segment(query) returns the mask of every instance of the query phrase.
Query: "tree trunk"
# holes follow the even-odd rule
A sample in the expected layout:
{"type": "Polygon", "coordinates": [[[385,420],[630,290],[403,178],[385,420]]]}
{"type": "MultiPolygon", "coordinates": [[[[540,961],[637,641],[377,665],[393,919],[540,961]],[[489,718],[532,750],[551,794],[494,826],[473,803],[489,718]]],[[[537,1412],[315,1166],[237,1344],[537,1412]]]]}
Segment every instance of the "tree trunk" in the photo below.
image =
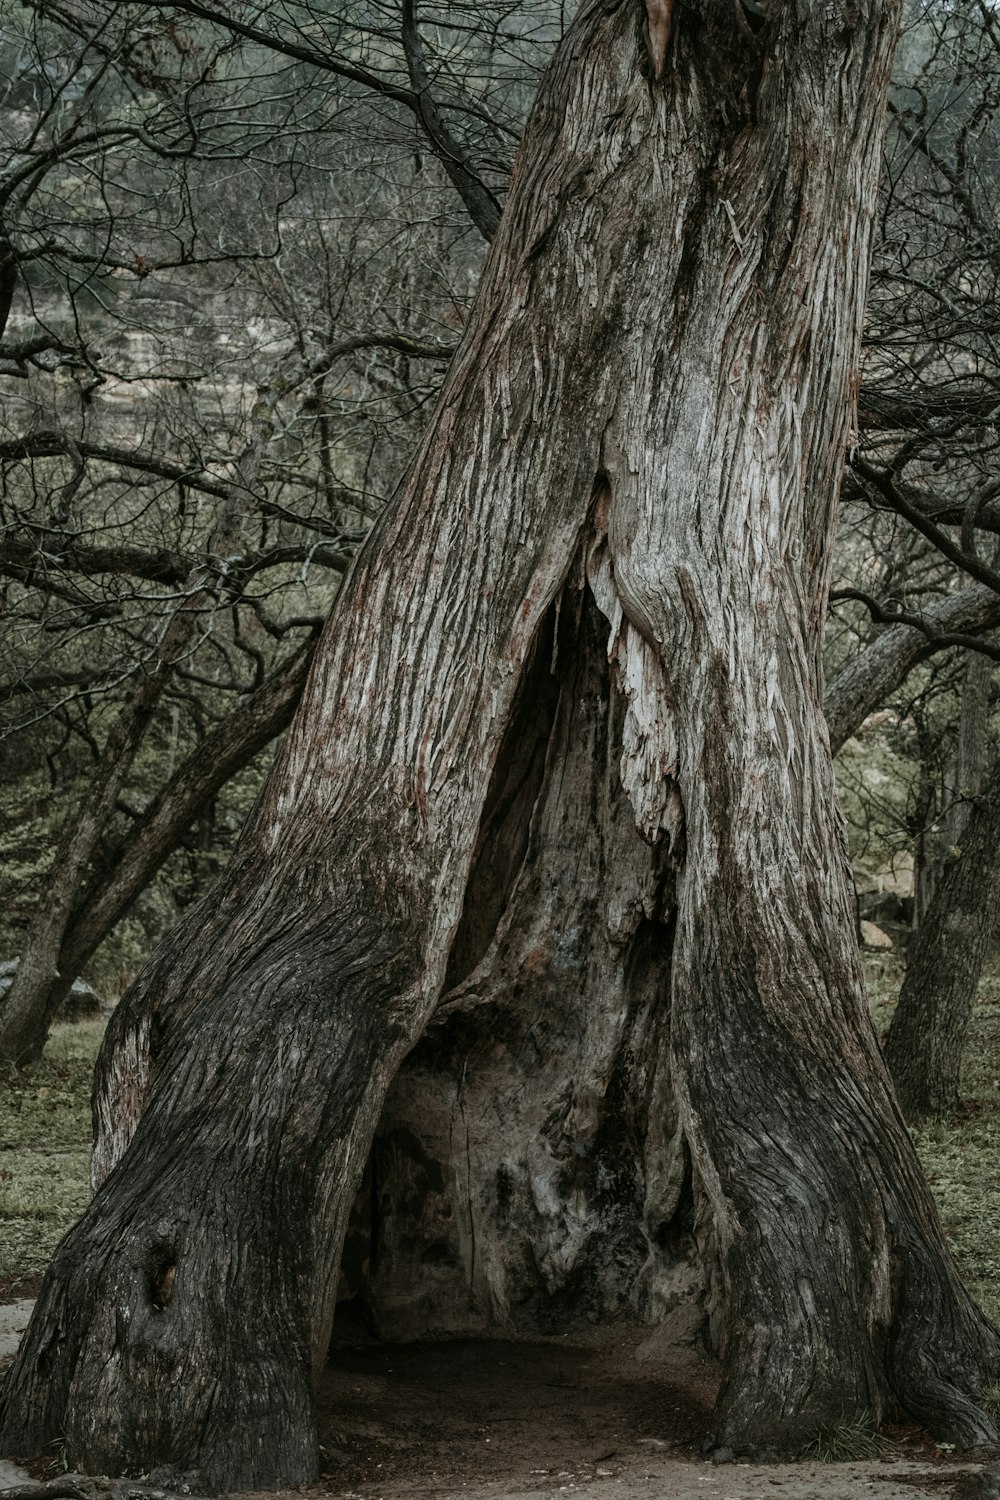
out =
{"type": "Polygon", "coordinates": [[[969,816],[970,804],[980,791],[987,771],[989,702],[994,662],[982,654],[970,653],[966,662],[963,680],[953,783],[942,827],[943,863],[952,857],[951,850],[959,846],[969,816]]]}
{"type": "Polygon", "coordinates": [[[913,930],[920,932],[933,906],[939,885],[960,843],[971,799],[981,788],[986,769],[988,701],[993,662],[982,654],[969,652],[963,677],[955,761],[949,783],[940,786],[934,772],[932,737],[925,727],[920,737],[923,750],[921,766],[921,815],[914,864],[914,895],[913,930]]]}
{"type": "Polygon", "coordinates": [[[530,685],[523,701],[533,725],[517,718],[494,777],[442,1003],[393,1084],[380,1120],[364,1192],[345,1248],[343,1296],[361,1295],[379,1327],[396,1338],[499,1326],[550,1331],[597,1321],[629,1309],[656,1321],[676,1312],[675,1324],[701,1321],[693,1296],[701,1284],[691,1237],[688,1161],[670,1082],[669,985],[677,843],[666,838],[650,845],[638,834],[619,775],[623,746],[631,731],[627,703],[608,669],[605,626],[581,580],[563,594],[553,650],[540,653],[545,674],[551,657],[558,678],[530,685]],[[542,749],[530,757],[538,778],[525,774],[528,744],[542,749]],[[508,899],[503,899],[510,868],[520,873],[508,899]],[[546,712],[556,680],[559,702],[546,712]]]}
{"type": "MultiPolygon", "coordinates": [[[[514,1213],[518,1247],[534,1246],[536,1307],[578,1295],[549,1228],[572,1226],[574,1162],[586,1224],[617,1202],[595,1229],[636,1282],[650,1230],[668,1226],[687,1139],[715,1284],[725,1380],[716,1427],[720,1441],[796,1446],[826,1423],[900,1404],[959,1441],[991,1439],[997,1430],[974,1396],[997,1362],[996,1338],[958,1283],[868,1021],[847,896],[846,859],[820,702],[818,662],[836,488],[850,425],[881,126],[898,6],[864,0],[818,6],[787,0],[755,36],[730,6],[702,0],[677,11],[587,3],[566,36],[540,90],[470,324],[413,467],[343,586],[292,728],[227,874],[197,916],[164,946],[114,1016],[100,1062],[96,1101],[102,1187],[57,1253],[6,1388],[0,1440],[34,1448],[64,1434],[70,1463],[110,1471],[164,1466],[225,1489],[297,1484],[316,1475],[309,1382],[326,1355],[344,1231],[388,1088],[448,986],[453,1009],[413,1058],[456,1071],[464,1006],[494,1050],[475,1086],[503,1088],[532,1058],[517,986],[532,987],[567,1059],[573,1089],[536,1077],[506,1142],[471,1124],[464,1153],[486,1194],[456,1203],[477,1246],[471,1296],[506,1316],[527,1274],[481,1253],[480,1218],[514,1213]],[[626,814],[652,852],[594,812],[594,768],[582,782],[559,735],[595,727],[554,702],[542,668],[564,640],[551,615],[582,566],[606,624],[621,740],[614,823],[626,814]],[[581,866],[580,891],[552,892],[543,871],[571,873],[574,840],[606,867],[581,866]],[[617,1185],[592,1172],[622,1128],[633,1130],[617,1185]],[[484,1028],[491,995],[505,995],[505,1020],[484,1028]],[[600,933],[587,885],[614,916],[600,933]]],[[[585,1291],[596,1311],[617,1303],[615,1284],[585,1291]]]]}
{"type": "Polygon", "coordinates": [[[962,1058],[982,968],[997,921],[997,904],[1000,897],[1000,861],[996,858],[1000,837],[1000,759],[996,761],[983,791],[969,805],[960,845],[950,847],[933,896],[912,947],[899,1000],[883,1047],[903,1112],[911,1120],[952,1111],[958,1105],[962,1058]]]}

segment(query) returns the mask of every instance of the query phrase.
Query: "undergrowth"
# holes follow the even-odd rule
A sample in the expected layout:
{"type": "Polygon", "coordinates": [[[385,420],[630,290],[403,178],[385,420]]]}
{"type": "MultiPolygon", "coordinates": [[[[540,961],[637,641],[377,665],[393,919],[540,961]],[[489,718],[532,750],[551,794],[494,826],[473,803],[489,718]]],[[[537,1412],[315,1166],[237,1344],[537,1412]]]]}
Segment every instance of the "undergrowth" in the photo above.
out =
{"type": "Polygon", "coordinates": [[[915,1145],[935,1196],[947,1238],[968,1287],[993,1322],[1000,1323],[1000,1239],[996,1227],[1000,1221],[1000,975],[990,973],[980,988],[962,1074],[962,1107],[955,1115],[923,1124],[913,1130],[915,1145]]]}
{"type": "Polygon", "coordinates": [[[850,1419],[846,1418],[818,1430],[814,1437],[795,1455],[799,1460],[826,1463],[836,1463],[856,1461],[879,1457],[891,1447],[887,1440],[880,1436],[871,1423],[861,1418],[850,1419]]]}
{"type": "Polygon", "coordinates": [[[55,1246],[85,1207],[89,1197],[91,1121],[90,1098],[93,1067],[105,1021],[99,1019],[56,1025],[41,1063],[19,1070],[10,1062],[0,1060],[0,1285],[8,1295],[16,1295],[43,1272],[55,1246]]]}

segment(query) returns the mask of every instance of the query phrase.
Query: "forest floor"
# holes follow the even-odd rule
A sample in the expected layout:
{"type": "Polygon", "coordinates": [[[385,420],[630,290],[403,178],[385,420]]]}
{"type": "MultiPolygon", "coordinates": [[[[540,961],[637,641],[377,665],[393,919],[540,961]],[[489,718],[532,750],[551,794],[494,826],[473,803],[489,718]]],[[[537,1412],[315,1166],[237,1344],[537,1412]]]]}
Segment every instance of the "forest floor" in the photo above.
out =
{"type": "MultiPolygon", "coordinates": [[[[662,1344],[648,1329],[622,1324],[570,1337],[461,1339],[391,1345],[368,1339],[335,1346],[320,1393],[319,1426],[324,1472],[318,1486],[259,1497],[263,1500],[765,1500],[918,1500],[926,1494],[946,1500],[982,1500],[998,1491],[968,1486],[1000,1460],[1000,1448],[965,1457],[933,1442],[917,1428],[890,1429],[866,1459],[832,1463],[814,1451],[795,1463],[715,1463],[702,1459],[698,1445],[709,1426],[719,1375],[714,1361],[662,1344]]],[[[26,1462],[27,1474],[0,1465],[0,1487],[57,1476],[61,1465],[45,1460],[26,1462]]],[[[113,1500],[144,1500],[141,1485],[103,1486],[96,1492],[113,1500]]],[[[164,1500],[163,1491],[148,1490],[148,1500],[164,1500]]]]}
{"type": "MultiPolygon", "coordinates": [[[[921,1493],[958,1498],[1000,1493],[976,1487],[981,1460],[996,1466],[1000,1451],[965,1459],[918,1429],[893,1429],[865,1457],[855,1444],[853,1462],[831,1462],[838,1439],[794,1464],[712,1464],[700,1456],[699,1444],[709,1428],[718,1368],[691,1349],[667,1348],[649,1329],[622,1324],[562,1338],[496,1338],[388,1345],[341,1326],[320,1396],[320,1437],[325,1458],[322,1483],[297,1495],[354,1500],[675,1500],[761,1500],[916,1500],[921,1493]]],[[[0,1078],[0,1348],[6,1323],[10,1353],[51,1250],[88,1199],[89,1079],[103,1022],[58,1026],[42,1064],[0,1078]]],[[[962,1087],[966,1100],[956,1116],[916,1131],[915,1138],[963,1276],[990,1315],[1000,1317],[1000,988],[1000,964],[983,980],[962,1087]]],[[[893,954],[870,959],[868,975],[876,1024],[886,1024],[899,984],[898,960],[893,954]]],[[[28,1465],[36,1480],[59,1474],[57,1455],[28,1465]]],[[[0,1492],[19,1477],[0,1464],[0,1492]]]]}
{"type": "Polygon", "coordinates": [[[620,1324],[582,1335],[558,1338],[470,1339],[392,1346],[375,1343],[334,1349],[321,1401],[321,1434],[327,1466],[322,1490],[343,1500],[546,1500],[757,1500],[918,1500],[921,1492],[947,1496],[986,1462],[996,1464],[1000,1451],[977,1456],[975,1465],[936,1445],[916,1428],[892,1429],[864,1462],[832,1463],[813,1452],[795,1464],[715,1464],[700,1457],[699,1444],[709,1428],[719,1378],[716,1362],[666,1345],[647,1329],[620,1324]]]}

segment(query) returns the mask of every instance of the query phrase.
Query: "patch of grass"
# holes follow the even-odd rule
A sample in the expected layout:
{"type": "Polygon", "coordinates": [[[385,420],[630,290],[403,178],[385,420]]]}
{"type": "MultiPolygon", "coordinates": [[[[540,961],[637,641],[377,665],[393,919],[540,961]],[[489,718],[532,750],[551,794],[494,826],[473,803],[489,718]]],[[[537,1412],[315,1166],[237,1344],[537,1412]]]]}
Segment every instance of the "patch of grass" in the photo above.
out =
{"type": "Polygon", "coordinates": [[[963,1107],[957,1114],[914,1128],[913,1135],[917,1150],[935,1196],[947,1238],[969,1290],[994,1322],[1000,1323],[1000,1241],[995,1230],[1000,1218],[1000,1093],[994,1083],[1000,1071],[1000,1006],[984,996],[976,1006],[963,1074],[963,1107]]]}
{"type": "Polygon", "coordinates": [[[811,1440],[795,1455],[799,1460],[826,1463],[850,1462],[879,1457],[891,1446],[875,1429],[871,1423],[862,1418],[844,1419],[819,1429],[811,1440]]]}
{"type": "Polygon", "coordinates": [[[105,1024],[102,1019],[56,1025],[41,1063],[21,1070],[6,1062],[0,1064],[0,1281],[16,1285],[42,1274],[57,1243],[82,1212],[90,1196],[91,1087],[94,1061],[105,1024]]]}
{"type": "Polygon", "coordinates": [[[884,953],[865,953],[864,958],[865,979],[873,1021],[880,1038],[890,1024],[905,972],[905,956],[898,948],[884,953]]]}
{"type": "MultiPolygon", "coordinates": [[[[961,1109],[954,1115],[923,1123],[912,1130],[915,1145],[937,1203],[945,1233],[966,1284],[992,1321],[1000,1323],[1000,1240],[995,1232],[1000,1213],[1000,958],[993,956],[980,983],[963,1066],[961,1109]]],[[[903,970],[892,963],[894,955],[866,958],[866,975],[876,1026],[881,1032],[887,1026],[903,970]]]]}

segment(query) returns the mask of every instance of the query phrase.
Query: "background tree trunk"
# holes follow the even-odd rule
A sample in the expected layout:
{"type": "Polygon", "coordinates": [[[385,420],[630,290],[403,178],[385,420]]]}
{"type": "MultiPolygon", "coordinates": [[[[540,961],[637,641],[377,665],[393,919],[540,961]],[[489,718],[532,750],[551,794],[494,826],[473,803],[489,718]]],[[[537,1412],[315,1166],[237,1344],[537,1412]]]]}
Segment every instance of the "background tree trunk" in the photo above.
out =
{"type": "Polygon", "coordinates": [[[969,653],[963,673],[956,752],[950,783],[940,788],[925,752],[923,774],[925,810],[922,817],[915,869],[914,929],[919,933],[931,913],[940,881],[955,857],[969,813],[971,801],[979,791],[986,773],[988,708],[993,662],[983,654],[969,653]],[[934,818],[935,805],[940,800],[940,814],[934,818]]]}
{"type": "Polygon", "coordinates": [[[970,802],[959,845],[950,846],[933,897],[912,946],[902,989],[883,1047],[903,1113],[911,1120],[952,1111],[958,1105],[962,1056],[983,965],[996,924],[1000,885],[1000,759],[996,761],[981,793],[970,802]]]}
{"type": "MultiPolygon", "coordinates": [[[[456,992],[436,1043],[429,1035],[413,1064],[453,1072],[463,1005],[501,990],[514,998],[535,953],[544,980],[531,979],[554,1036],[571,1004],[584,953],[599,981],[586,1020],[565,1031],[562,1088],[538,1077],[527,1090],[508,1160],[483,1136],[464,1146],[483,1195],[453,1206],[471,1227],[507,1204],[519,1225],[514,1244],[570,1224],[576,1144],[580,1206],[626,1272],[640,1276],[650,1228],[667,1223],[684,1147],[709,1214],[724,1375],[718,1437],[793,1446],[845,1415],[878,1418],[894,1400],[958,1439],[996,1434],[975,1393],[996,1367],[996,1339],[958,1282],[898,1111],[863,1001],[817,669],[834,501],[850,420],[883,107],[899,7],[863,0],[823,7],[788,0],[755,38],[712,0],[684,8],[672,33],[633,5],[585,5],[545,76],[469,329],[411,472],[342,588],[286,743],[229,870],[197,918],[162,949],[110,1025],[97,1079],[100,1171],[107,1175],[81,1224],[62,1242],[8,1381],[0,1439],[38,1447],[64,1433],[71,1464],[105,1470],[167,1466],[225,1488],[296,1484],[315,1475],[309,1377],[325,1357],[346,1223],[391,1079],[420,1038],[444,989],[456,992]],[[631,822],[609,842],[566,749],[545,729],[553,604],[584,562],[606,624],[631,822]],[[603,853],[578,890],[537,886],[539,906],[592,929],[582,951],[517,911],[520,891],[572,867],[567,847],[603,853]],[[585,1157],[611,1155],[601,1133],[632,1117],[625,1179],[608,1191],[585,1157]],[[537,834],[561,839],[550,857],[525,840],[521,813],[542,788],[537,834]],[[596,931],[588,890],[628,899],[607,933],[596,931]],[[676,861],[677,916],[662,878],[676,861]],[[527,1139],[544,1107],[547,1146],[527,1139]],[[670,1053],[662,986],[670,962],[670,1053]]],[[[528,1278],[477,1250],[472,1293],[504,1313],[528,1278]]],[[[527,1028],[496,1026],[487,1073],[527,1072],[527,1028]]],[[[550,1244],[536,1250],[536,1288],[573,1295],[550,1244]]],[[[619,1298],[614,1277],[586,1293],[596,1308],[619,1298]]]]}

